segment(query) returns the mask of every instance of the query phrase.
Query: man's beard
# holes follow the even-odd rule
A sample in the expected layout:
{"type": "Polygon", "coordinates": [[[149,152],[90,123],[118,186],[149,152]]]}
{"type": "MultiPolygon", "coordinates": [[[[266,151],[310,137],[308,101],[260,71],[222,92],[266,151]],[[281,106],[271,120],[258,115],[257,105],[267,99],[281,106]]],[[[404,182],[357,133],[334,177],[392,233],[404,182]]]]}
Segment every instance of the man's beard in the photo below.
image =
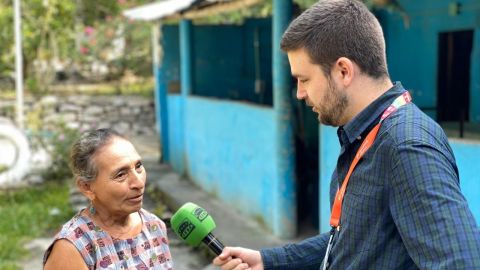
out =
{"type": "Polygon", "coordinates": [[[318,121],[325,125],[335,126],[339,126],[345,111],[348,104],[348,99],[344,91],[339,90],[334,84],[330,77],[328,79],[328,83],[327,90],[324,95],[319,104],[314,104],[315,109],[318,114],[318,121]]]}

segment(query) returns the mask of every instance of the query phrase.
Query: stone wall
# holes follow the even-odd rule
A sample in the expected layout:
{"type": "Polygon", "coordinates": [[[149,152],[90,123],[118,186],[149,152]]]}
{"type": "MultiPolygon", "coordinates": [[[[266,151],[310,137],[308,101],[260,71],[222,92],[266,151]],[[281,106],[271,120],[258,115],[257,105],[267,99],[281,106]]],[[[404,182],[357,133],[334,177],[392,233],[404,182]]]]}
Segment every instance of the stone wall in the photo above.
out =
{"type": "MultiPolygon", "coordinates": [[[[68,127],[80,130],[85,130],[97,128],[112,128],[125,135],[150,135],[155,133],[155,112],[153,99],[139,96],[105,96],[74,95],[70,96],[45,96],[39,100],[25,99],[25,115],[34,114],[41,120],[43,125],[56,125],[62,122],[68,127]]],[[[0,116],[4,116],[14,119],[15,100],[7,101],[0,101],[0,116]]]]}

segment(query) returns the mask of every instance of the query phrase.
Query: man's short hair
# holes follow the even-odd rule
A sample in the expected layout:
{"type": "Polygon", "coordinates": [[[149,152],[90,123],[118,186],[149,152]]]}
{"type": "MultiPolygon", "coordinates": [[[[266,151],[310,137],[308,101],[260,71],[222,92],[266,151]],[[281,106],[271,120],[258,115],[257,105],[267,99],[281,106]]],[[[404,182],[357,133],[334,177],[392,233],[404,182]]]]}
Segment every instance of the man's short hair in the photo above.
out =
{"type": "Polygon", "coordinates": [[[356,63],[360,68],[362,72],[376,79],[388,76],[385,51],[385,42],[381,26],[376,18],[363,3],[357,0],[320,0],[301,14],[300,16],[293,20],[284,34],[281,41],[281,49],[286,52],[304,48],[314,63],[320,65],[325,74],[329,75],[333,64],[341,57],[345,57],[356,63]]]}

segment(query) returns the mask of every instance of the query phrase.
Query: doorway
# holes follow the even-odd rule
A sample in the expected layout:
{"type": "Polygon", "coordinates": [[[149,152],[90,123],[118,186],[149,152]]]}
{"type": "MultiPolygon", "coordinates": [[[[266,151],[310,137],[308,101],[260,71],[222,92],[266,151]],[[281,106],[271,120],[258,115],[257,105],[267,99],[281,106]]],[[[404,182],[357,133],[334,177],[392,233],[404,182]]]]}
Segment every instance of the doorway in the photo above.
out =
{"type": "Polygon", "coordinates": [[[297,225],[299,237],[308,237],[318,234],[319,224],[319,170],[318,166],[319,162],[319,152],[318,135],[319,126],[316,113],[312,112],[311,108],[307,106],[304,101],[299,101],[294,98],[292,99],[295,118],[295,140],[297,193],[297,225]]]}
{"type": "Polygon", "coordinates": [[[471,56],[473,44],[473,30],[446,32],[439,34],[438,75],[437,110],[437,120],[440,122],[459,122],[461,123],[469,121],[470,85],[470,78],[471,56]]]}

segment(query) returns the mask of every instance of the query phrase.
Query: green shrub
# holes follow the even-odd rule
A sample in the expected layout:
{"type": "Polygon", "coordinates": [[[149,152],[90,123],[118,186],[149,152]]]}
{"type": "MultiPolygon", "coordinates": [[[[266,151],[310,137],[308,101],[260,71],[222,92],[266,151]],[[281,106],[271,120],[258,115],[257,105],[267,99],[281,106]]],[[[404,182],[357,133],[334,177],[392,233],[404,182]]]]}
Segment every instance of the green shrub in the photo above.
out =
{"type": "Polygon", "coordinates": [[[2,173],[8,170],[8,167],[2,164],[0,164],[0,173],[2,173]]]}
{"type": "Polygon", "coordinates": [[[26,256],[27,252],[23,247],[28,240],[41,236],[50,235],[57,231],[64,222],[73,216],[73,211],[69,203],[69,191],[66,184],[48,183],[40,186],[30,187],[17,190],[0,191],[0,269],[15,269],[15,262],[26,256]]]}
{"type": "Polygon", "coordinates": [[[70,180],[73,176],[68,164],[70,150],[73,143],[79,138],[80,134],[78,130],[67,127],[65,123],[62,122],[57,125],[44,130],[36,136],[36,140],[41,144],[43,148],[47,150],[51,159],[51,163],[49,167],[42,172],[42,177],[47,181],[61,182],[66,180],[70,180]]]}

